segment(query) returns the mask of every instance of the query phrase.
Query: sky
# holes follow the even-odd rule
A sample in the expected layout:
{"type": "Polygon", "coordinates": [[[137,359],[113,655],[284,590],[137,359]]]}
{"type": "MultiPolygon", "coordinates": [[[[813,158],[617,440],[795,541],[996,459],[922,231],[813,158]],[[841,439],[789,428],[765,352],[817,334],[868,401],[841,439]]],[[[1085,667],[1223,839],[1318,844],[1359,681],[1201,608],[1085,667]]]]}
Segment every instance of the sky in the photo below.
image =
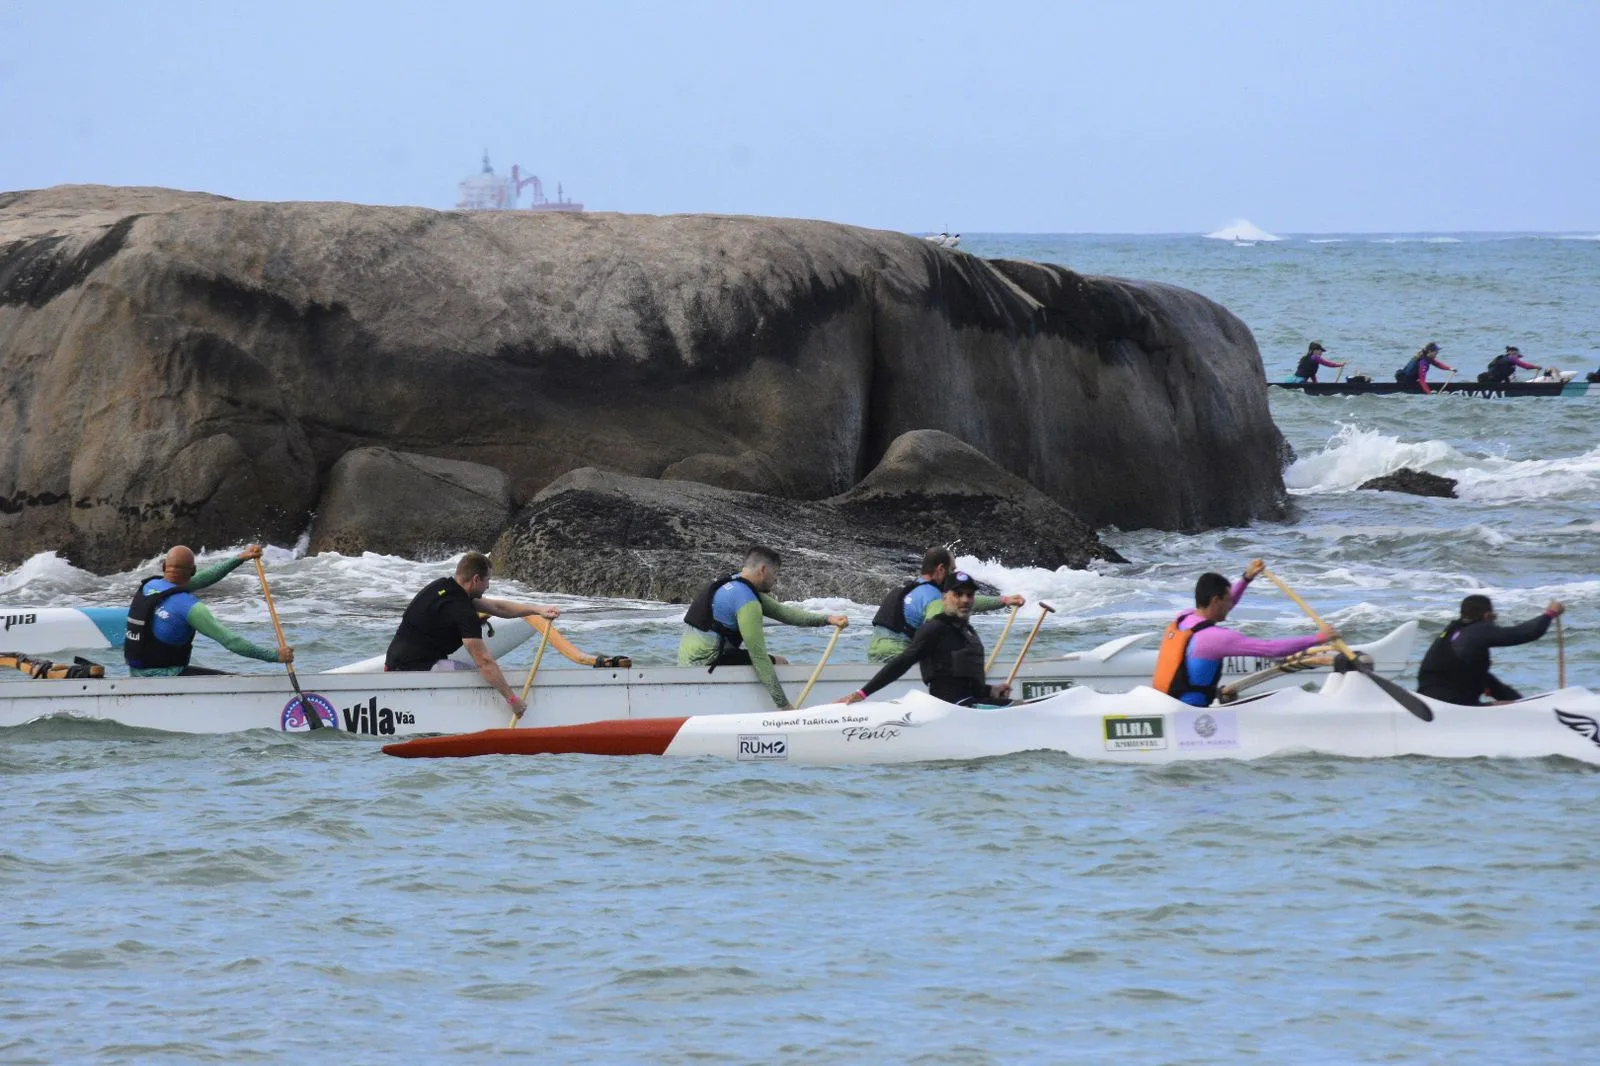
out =
{"type": "Polygon", "coordinates": [[[486,151],[502,173],[515,163],[595,210],[647,213],[710,212],[815,218],[910,232],[1202,233],[1242,218],[1275,233],[1474,231],[1600,232],[1600,4],[1591,0],[1216,0],[832,2],[613,0],[354,3],[0,0],[0,191],[73,183],[168,186],[261,200],[332,200],[449,208],[486,151]]]}

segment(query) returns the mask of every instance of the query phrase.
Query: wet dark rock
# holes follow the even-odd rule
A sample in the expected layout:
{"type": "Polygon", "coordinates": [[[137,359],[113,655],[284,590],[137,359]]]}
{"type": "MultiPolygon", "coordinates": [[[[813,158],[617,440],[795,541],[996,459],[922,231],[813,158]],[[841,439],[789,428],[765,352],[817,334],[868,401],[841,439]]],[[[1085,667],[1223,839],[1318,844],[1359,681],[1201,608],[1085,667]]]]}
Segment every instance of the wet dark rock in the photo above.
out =
{"type": "Polygon", "coordinates": [[[1420,471],[1410,468],[1402,468],[1395,472],[1366,481],[1360,485],[1360,489],[1408,493],[1422,496],[1456,498],[1456,479],[1420,471]]]}
{"type": "Polygon", "coordinates": [[[462,549],[488,550],[510,519],[512,508],[509,479],[503,472],[484,465],[374,448],[360,448],[346,453],[333,467],[317,511],[308,549],[313,553],[331,551],[352,555],[367,551],[417,558],[447,554],[462,549]]]}
{"type": "Polygon", "coordinates": [[[698,484],[636,478],[590,469],[571,472],[541,492],[497,542],[494,554],[498,571],[541,589],[581,595],[685,601],[714,576],[737,568],[748,545],[762,542],[784,556],[780,596],[790,599],[832,596],[873,603],[915,571],[922,552],[933,544],[948,543],[954,551],[1017,566],[1081,568],[1093,559],[1123,561],[1088,526],[1027,483],[1000,470],[975,450],[945,434],[923,430],[897,438],[880,466],[850,492],[822,501],[797,501],[698,484]]]}

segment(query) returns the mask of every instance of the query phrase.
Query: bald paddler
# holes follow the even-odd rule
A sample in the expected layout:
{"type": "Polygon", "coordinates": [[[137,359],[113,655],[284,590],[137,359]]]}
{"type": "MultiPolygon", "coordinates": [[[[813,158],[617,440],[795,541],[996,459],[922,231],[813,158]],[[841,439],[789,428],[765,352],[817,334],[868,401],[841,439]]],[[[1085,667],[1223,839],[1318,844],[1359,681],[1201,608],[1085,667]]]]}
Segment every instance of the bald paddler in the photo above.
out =
{"type": "MultiPolygon", "coordinates": [[[[931,547],[924,555],[919,576],[916,580],[890,593],[881,603],[872,623],[873,627],[867,655],[870,662],[883,663],[891,661],[907,649],[921,625],[945,609],[943,586],[949,574],[955,571],[955,561],[947,547],[931,547]]],[[[1009,594],[1000,596],[975,595],[970,613],[979,613],[996,610],[1006,606],[1023,606],[1026,601],[1021,595],[1009,594]]]]}
{"type": "Polygon", "coordinates": [[[259,545],[251,545],[236,555],[197,571],[196,555],[190,548],[181,545],[172,547],[164,558],[162,575],[142,580],[130,604],[123,652],[131,677],[220,675],[226,672],[190,665],[195,634],[202,633],[236,655],[270,663],[293,663],[293,649],[264,648],[238,635],[217,621],[211,611],[193,593],[219,582],[245,561],[259,559],[263,553],[259,545]]]}
{"type": "Polygon", "coordinates": [[[500,667],[482,638],[482,614],[505,619],[535,616],[550,620],[560,616],[559,608],[489,598],[485,596],[493,571],[488,557],[478,552],[466,552],[459,561],[452,576],[438,579],[420,590],[407,607],[384,658],[386,671],[429,671],[447,662],[454,652],[465,647],[485,681],[501,694],[517,718],[525,714],[526,704],[507,682],[500,667]]]}
{"type": "Polygon", "coordinates": [[[1230,587],[1226,578],[1212,571],[1201,575],[1195,586],[1195,608],[1179,615],[1165,630],[1151,686],[1191,705],[1205,707],[1216,701],[1225,657],[1243,655],[1280,658],[1337,638],[1338,631],[1326,625],[1312,636],[1271,640],[1256,638],[1220,626],[1247,590],[1249,583],[1265,569],[1262,560],[1252,560],[1240,579],[1230,587]]]}
{"type": "Polygon", "coordinates": [[[684,617],[685,625],[678,651],[678,665],[706,666],[711,670],[723,665],[750,665],[780,711],[793,709],[772,666],[787,662],[767,652],[762,621],[769,616],[780,623],[801,627],[846,626],[849,619],[843,615],[821,615],[779,602],[769,594],[776,585],[782,558],[771,548],[757,545],[749,549],[739,572],[714,579],[696,595],[684,617]]]}

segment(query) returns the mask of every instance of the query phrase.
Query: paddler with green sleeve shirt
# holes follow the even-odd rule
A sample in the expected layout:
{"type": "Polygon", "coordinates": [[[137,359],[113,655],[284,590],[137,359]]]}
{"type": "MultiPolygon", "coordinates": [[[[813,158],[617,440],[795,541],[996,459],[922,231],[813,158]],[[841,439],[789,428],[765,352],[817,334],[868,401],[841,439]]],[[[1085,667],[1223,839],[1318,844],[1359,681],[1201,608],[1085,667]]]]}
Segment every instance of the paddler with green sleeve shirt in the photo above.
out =
{"type": "Polygon", "coordinates": [[[225,628],[193,593],[219,582],[244,562],[261,558],[262,549],[252,544],[238,554],[197,571],[193,550],[181,545],[173,547],[164,558],[162,576],[142,580],[129,609],[124,655],[131,677],[212,675],[224,672],[189,665],[195,634],[208,636],[233,654],[269,663],[293,663],[293,648],[276,649],[259,646],[225,628]]]}
{"type": "MultiPolygon", "coordinates": [[[[944,610],[943,583],[955,569],[955,560],[947,548],[941,546],[929,549],[924,555],[919,578],[910,584],[893,590],[882,602],[874,619],[867,655],[869,662],[885,663],[894,659],[907,649],[920,626],[944,610]]],[[[1021,595],[1010,594],[999,596],[977,595],[969,613],[982,613],[1008,606],[1019,607],[1027,602],[1021,595]]]]}
{"type": "Polygon", "coordinates": [[[782,558],[772,549],[756,545],[748,551],[740,572],[709,582],[694,599],[684,617],[685,626],[678,650],[679,666],[751,665],[779,711],[793,709],[772,666],[787,661],[767,653],[762,622],[769,617],[784,624],[802,627],[847,626],[847,616],[818,614],[779,602],[768,594],[775,586],[782,558]]]}

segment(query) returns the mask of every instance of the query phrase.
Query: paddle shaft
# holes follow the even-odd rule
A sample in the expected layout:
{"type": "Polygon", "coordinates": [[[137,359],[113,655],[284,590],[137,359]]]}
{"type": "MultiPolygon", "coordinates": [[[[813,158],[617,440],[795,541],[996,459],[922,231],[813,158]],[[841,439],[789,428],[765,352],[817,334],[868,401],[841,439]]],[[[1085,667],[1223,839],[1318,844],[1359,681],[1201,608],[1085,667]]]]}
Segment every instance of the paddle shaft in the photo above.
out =
{"type": "MultiPolygon", "coordinates": [[[[1330,641],[1334,648],[1392,699],[1411,714],[1422,721],[1432,721],[1434,716],[1432,709],[1416,695],[1367,668],[1360,668],[1359,659],[1356,654],[1341,638],[1330,641]]],[[[1326,628],[1326,624],[1317,613],[1297,594],[1272,572],[1263,567],[1262,573],[1305,612],[1310,619],[1320,627],[1326,628]]]]}
{"type": "MultiPolygon", "coordinates": [[[[262,560],[258,556],[255,561],[260,583],[275,633],[281,655],[288,648],[281,623],[277,614],[262,560]]],[[[298,683],[297,677],[292,663],[285,662],[286,670],[293,689],[300,704],[301,710],[311,731],[323,727],[318,711],[306,701],[298,683]]]]}
{"type": "MultiPolygon", "coordinates": [[[[1293,590],[1269,570],[1263,568],[1262,573],[1266,577],[1286,595],[1301,608],[1304,613],[1319,627],[1326,628],[1326,624],[1316,611],[1312,608],[1293,590]]],[[[1357,661],[1356,653],[1340,638],[1335,638],[1330,642],[1336,650],[1353,662],[1357,661]]]]}
{"type": "Polygon", "coordinates": [[[1014,665],[1005,683],[1005,687],[1009,686],[1015,681],[1025,657],[1030,649],[1047,615],[1054,612],[1054,608],[1048,604],[1040,602],[1041,612],[1024,644],[1014,665]]]}
{"type": "Polygon", "coordinates": [[[993,669],[1002,647],[1006,641],[1020,610],[1020,604],[1013,606],[1007,621],[985,665],[986,673],[993,669]]]}
{"type": "Polygon", "coordinates": [[[1437,388],[1436,393],[1438,395],[1443,395],[1448,388],[1456,373],[1453,369],[1443,384],[1437,388]]]}
{"type": "MultiPolygon", "coordinates": [[[[540,644],[521,691],[520,698],[525,703],[538,670],[545,650],[549,643],[554,626],[546,620],[547,624],[544,629],[540,644]]],[[[513,712],[509,728],[515,728],[520,718],[513,712]]]]}
{"type": "Polygon", "coordinates": [[[834,626],[834,632],[826,647],[824,652],[794,705],[796,709],[803,708],[805,701],[809,695],[842,632],[843,626],[834,626]]]}
{"type": "Polygon", "coordinates": [[[1555,619],[1556,641],[1558,664],[1558,689],[1566,688],[1565,674],[1564,639],[1561,616],[1557,615],[1555,619]]]}

